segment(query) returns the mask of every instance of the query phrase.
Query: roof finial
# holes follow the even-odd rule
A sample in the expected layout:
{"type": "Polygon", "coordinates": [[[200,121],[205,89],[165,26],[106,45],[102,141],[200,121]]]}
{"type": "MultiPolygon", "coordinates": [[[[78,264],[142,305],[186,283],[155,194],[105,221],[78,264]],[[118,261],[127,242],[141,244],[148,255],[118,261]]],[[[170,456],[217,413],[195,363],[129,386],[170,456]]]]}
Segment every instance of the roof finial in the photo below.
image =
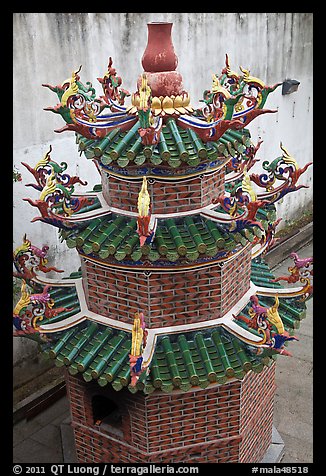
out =
{"type": "Polygon", "coordinates": [[[152,230],[149,230],[149,225],[151,217],[150,210],[150,198],[149,193],[147,187],[147,180],[144,175],[141,189],[138,196],[138,211],[139,215],[137,218],[137,232],[140,238],[140,246],[143,246],[147,238],[152,235],[152,230]]]}
{"type": "Polygon", "coordinates": [[[138,196],[138,212],[140,217],[145,217],[149,215],[150,199],[150,198],[147,186],[147,181],[146,176],[143,177],[142,186],[138,196]]]}
{"type": "Polygon", "coordinates": [[[145,370],[143,366],[143,350],[146,345],[146,341],[148,332],[145,328],[144,314],[141,311],[140,313],[136,312],[134,316],[134,321],[132,329],[132,337],[131,350],[129,355],[129,359],[131,376],[131,386],[135,386],[138,380],[141,373],[145,370]]]}

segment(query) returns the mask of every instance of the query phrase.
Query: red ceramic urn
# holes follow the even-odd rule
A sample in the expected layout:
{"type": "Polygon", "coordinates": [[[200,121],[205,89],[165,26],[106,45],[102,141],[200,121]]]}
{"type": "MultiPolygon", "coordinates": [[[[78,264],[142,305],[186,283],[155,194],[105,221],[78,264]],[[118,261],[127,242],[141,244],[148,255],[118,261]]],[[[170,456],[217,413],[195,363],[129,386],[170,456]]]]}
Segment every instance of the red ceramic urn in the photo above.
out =
{"type": "Polygon", "coordinates": [[[172,23],[164,22],[152,22],[147,24],[148,28],[148,42],[142,58],[142,65],[145,72],[152,72],[175,71],[178,63],[178,59],[175,53],[171,35],[172,23]]]}
{"type": "MultiPolygon", "coordinates": [[[[182,75],[176,70],[178,63],[178,59],[174,50],[171,33],[173,23],[163,22],[153,22],[147,24],[148,28],[148,38],[147,45],[142,58],[142,64],[153,96],[164,96],[179,95],[183,93],[182,75]]],[[[141,75],[137,81],[138,90],[141,83],[141,75]]]]}

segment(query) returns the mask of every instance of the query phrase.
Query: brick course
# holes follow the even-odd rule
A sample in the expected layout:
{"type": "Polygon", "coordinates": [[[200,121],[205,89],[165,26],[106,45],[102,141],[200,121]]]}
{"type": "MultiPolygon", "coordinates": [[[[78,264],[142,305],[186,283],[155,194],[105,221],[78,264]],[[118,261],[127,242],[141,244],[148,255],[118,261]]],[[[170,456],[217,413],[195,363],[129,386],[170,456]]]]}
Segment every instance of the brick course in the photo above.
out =
{"type": "MultiPolygon", "coordinates": [[[[177,183],[171,182],[157,181],[148,179],[148,189],[151,200],[151,209],[152,213],[167,213],[182,212],[203,207],[212,203],[214,198],[216,198],[224,192],[224,182],[225,170],[224,167],[208,175],[202,175],[186,181],[177,183]]],[[[108,174],[102,170],[102,177],[103,195],[107,203],[111,206],[130,211],[137,212],[137,203],[138,197],[141,187],[141,180],[136,182],[122,180],[108,174]]]]}
{"type": "Polygon", "coordinates": [[[129,323],[133,323],[134,313],[140,311],[144,312],[147,328],[158,327],[193,323],[220,317],[230,310],[249,288],[250,282],[251,248],[243,250],[237,258],[222,265],[216,264],[203,268],[179,272],[163,273],[156,270],[147,275],[141,271],[128,271],[117,269],[106,269],[94,262],[82,259],[83,282],[88,282],[85,291],[90,310],[129,323]]]}
{"type": "Polygon", "coordinates": [[[153,462],[170,463],[185,463],[260,462],[271,441],[273,412],[275,363],[258,374],[250,371],[242,381],[232,381],[223,385],[189,391],[185,393],[175,392],[167,394],[157,392],[150,395],[140,393],[132,394],[126,389],[116,393],[111,387],[100,388],[96,382],[85,383],[80,376],[65,375],[69,394],[78,461],[82,463],[108,462],[117,463],[153,462]],[[92,399],[93,395],[102,395],[117,403],[122,415],[122,422],[119,432],[95,425],[92,410],[92,399]]]}
{"type": "Polygon", "coordinates": [[[247,462],[260,461],[263,457],[271,442],[272,434],[274,398],[276,388],[275,381],[275,370],[276,364],[275,360],[270,366],[258,374],[252,374],[250,379],[244,379],[241,394],[241,412],[240,431],[244,435],[240,446],[240,451],[239,462],[247,462]]]}

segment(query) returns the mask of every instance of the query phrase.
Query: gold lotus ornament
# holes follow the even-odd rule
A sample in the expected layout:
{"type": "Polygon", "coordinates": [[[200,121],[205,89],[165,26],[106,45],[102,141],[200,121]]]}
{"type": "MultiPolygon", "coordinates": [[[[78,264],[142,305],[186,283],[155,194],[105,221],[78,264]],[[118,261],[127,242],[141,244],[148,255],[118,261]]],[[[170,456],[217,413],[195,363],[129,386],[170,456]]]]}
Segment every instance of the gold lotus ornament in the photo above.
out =
{"type": "Polygon", "coordinates": [[[162,102],[162,113],[168,114],[170,115],[174,114],[175,110],[174,109],[174,97],[165,96],[162,102]]]}
{"type": "Polygon", "coordinates": [[[151,107],[154,112],[154,115],[156,110],[161,110],[161,100],[160,98],[155,96],[155,97],[152,98],[151,107]]]}
{"type": "MultiPolygon", "coordinates": [[[[185,107],[186,104],[185,103],[184,99],[181,95],[177,95],[174,100],[174,106],[177,111],[181,114],[187,114],[188,111],[187,110],[185,107]]],[[[189,97],[188,103],[187,106],[189,103],[190,99],[189,97]]]]}
{"type": "MultiPolygon", "coordinates": [[[[154,116],[176,115],[192,113],[194,109],[190,104],[190,97],[187,92],[181,95],[161,96],[155,96],[151,98],[151,110],[154,116]]],[[[131,101],[131,105],[127,109],[128,114],[135,114],[140,107],[140,101],[139,92],[132,94],[131,101]]]]}

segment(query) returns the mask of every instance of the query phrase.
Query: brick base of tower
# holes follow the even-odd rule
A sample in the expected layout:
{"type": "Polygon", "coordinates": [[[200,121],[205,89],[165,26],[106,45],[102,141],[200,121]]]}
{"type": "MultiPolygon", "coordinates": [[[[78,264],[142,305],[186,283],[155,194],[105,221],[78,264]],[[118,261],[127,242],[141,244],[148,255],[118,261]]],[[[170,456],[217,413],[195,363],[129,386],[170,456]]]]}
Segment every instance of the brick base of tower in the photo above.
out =
{"type": "Polygon", "coordinates": [[[101,462],[124,463],[252,463],[261,461],[271,443],[275,384],[275,362],[259,373],[249,372],[242,381],[235,380],[226,384],[183,392],[174,392],[170,394],[159,392],[148,395],[139,392],[132,394],[127,390],[115,392],[110,386],[102,388],[95,382],[86,383],[80,376],[66,375],[78,462],[83,463],[97,463],[101,462]]]}

